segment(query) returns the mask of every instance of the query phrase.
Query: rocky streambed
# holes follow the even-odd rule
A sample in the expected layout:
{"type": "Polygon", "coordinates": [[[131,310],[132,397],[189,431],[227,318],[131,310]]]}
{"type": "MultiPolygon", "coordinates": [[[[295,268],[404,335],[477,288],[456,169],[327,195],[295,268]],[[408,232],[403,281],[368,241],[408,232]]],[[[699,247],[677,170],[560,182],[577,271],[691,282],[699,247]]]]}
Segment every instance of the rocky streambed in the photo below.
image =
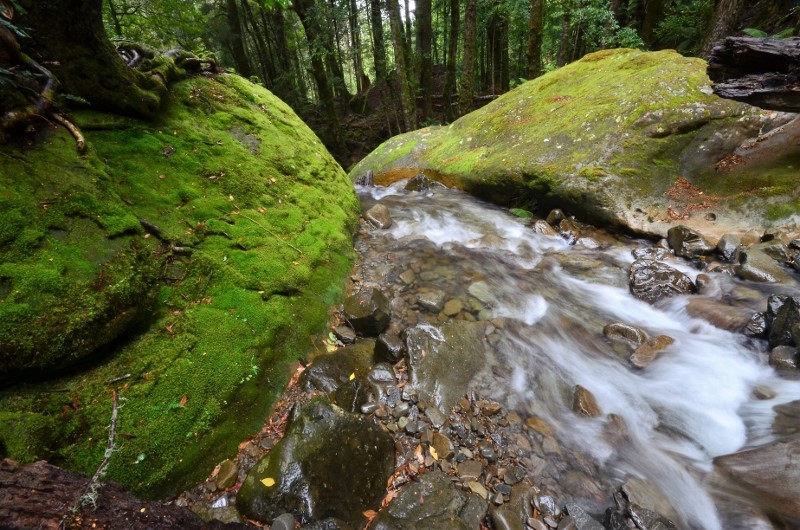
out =
{"type": "Polygon", "coordinates": [[[800,398],[797,364],[800,298],[796,278],[797,235],[787,231],[736,235],[711,243],[695,232],[677,227],[658,244],[602,232],[555,210],[545,221],[520,210],[512,214],[420,177],[388,187],[361,187],[364,216],[356,243],[360,260],[350,279],[350,295],[308,366],[300,366],[272,418],[260,435],[241,444],[238,459],[224,462],[206,483],[176,499],[209,519],[266,524],[272,528],[349,529],[423,529],[448,528],[543,529],[794,528],[798,523],[798,421],[800,398]]]}

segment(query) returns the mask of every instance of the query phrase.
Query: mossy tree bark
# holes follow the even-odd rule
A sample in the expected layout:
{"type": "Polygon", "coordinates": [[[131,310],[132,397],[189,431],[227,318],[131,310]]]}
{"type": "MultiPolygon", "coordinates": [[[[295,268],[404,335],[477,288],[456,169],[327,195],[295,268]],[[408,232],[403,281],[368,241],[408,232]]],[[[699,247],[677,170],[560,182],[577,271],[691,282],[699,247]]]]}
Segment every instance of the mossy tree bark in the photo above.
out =
{"type": "Polygon", "coordinates": [[[227,0],[226,4],[228,25],[230,32],[230,41],[231,51],[234,63],[239,74],[248,79],[252,74],[252,70],[246,53],[242,36],[242,26],[237,5],[236,0],[227,0]]]}
{"type": "Polygon", "coordinates": [[[32,37],[32,48],[38,58],[46,62],[61,83],[62,91],[87,100],[96,108],[147,118],[153,118],[160,108],[161,100],[166,91],[164,84],[127,66],[108,39],[103,25],[101,12],[102,0],[18,0],[25,12],[19,16],[19,25],[28,29],[32,37]]]}
{"type": "Polygon", "coordinates": [[[380,0],[370,0],[370,23],[372,31],[373,47],[373,57],[375,70],[377,79],[386,79],[387,75],[386,58],[386,50],[384,42],[382,14],[381,16],[381,4],[380,0]]]}
{"type": "Polygon", "coordinates": [[[476,38],[477,0],[467,0],[466,6],[463,48],[463,70],[459,87],[459,106],[460,114],[467,114],[472,110],[474,93],[475,70],[476,38]]]}
{"type": "Polygon", "coordinates": [[[413,92],[410,85],[409,72],[406,60],[406,56],[403,36],[403,32],[398,0],[387,0],[394,51],[400,91],[401,110],[403,119],[403,126],[405,131],[409,131],[416,128],[416,105],[413,96],[413,92]]]}
{"type": "Polygon", "coordinates": [[[456,65],[457,59],[460,16],[460,5],[459,0],[450,0],[450,31],[448,43],[446,74],[443,92],[444,92],[444,100],[447,119],[451,121],[455,119],[455,112],[453,104],[453,97],[456,81],[456,65]]]}
{"type": "Polygon", "coordinates": [[[533,79],[543,74],[542,59],[542,52],[544,17],[544,0],[531,0],[528,28],[528,37],[526,53],[527,63],[527,75],[528,79],[533,79]]]}
{"type": "Polygon", "coordinates": [[[419,66],[419,85],[421,89],[423,101],[422,109],[423,119],[427,120],[433,116],[432,102],[433,90],[433,82],[432,69],[433,65],[432,56],[432,4],[431,0],[417,0],[416,6],[417,26],[417,47],[419,66]]]}
{"type": "Polygon", "coordinates": [[[731,34],[739,23],[745,6],[751,2],[744,0],[714,0],[714,13],[705,36],[701,51],[701,56],[708,57],[716,43],[731,34]]]}

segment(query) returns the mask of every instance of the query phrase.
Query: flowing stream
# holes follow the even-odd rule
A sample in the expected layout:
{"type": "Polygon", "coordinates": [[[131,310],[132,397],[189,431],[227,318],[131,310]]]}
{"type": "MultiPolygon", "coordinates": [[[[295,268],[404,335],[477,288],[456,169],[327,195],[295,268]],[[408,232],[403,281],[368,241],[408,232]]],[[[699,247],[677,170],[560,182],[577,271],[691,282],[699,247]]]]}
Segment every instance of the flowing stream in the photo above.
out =
{"type": "MultiPolygon", "coordinates": [[[[448,298],[472,301],[478,320],[503,321],[501,333],[491,346],[496,366],[479,384],[509,410],[532,410],[554,427],[558,442],[595,463],[600,483],[617,485],[634,475],[655,485],[675,509],[676,523],[685,528],[712,530],[753,527],[740,515],[748,510],[749,499],[730,500],[709,484],[713,458],[772,440],[773,406],[800,399],[800,381],[782,378],[767,364],[764,344],[690,316],[686,307],[691,296],[676,296],[652,306],[629,294],[627,272],[633,260],[631,250],[653,243],[616,236],[586,227],[578,241],[535,233],[525,221],[457,191],[443,189],[422,193],[405,191],[405,180],[388,187],[359,188],[365,209],[378,201],[389,207],[394,223],[388,230],[376,230],[357,244],[377,283],[394,281],[413,266],[418,284],[446,292],[448,298]],[[602,327],[616,321],[640,327],[650,336],[668,335],[675,340],[655,362],[637,371],[603,338],[602,327]],[[596,418],[580,417],[573,412],[572,393],[576,384],[592,392],[603,415],[596,418]],[[754,396],[757,387],[769,388],[776,396],[765,401],[754,396]]],[[[755,310],[763,310],[770,287],[739,282],[726,274],[712,274],[715,299],[755,310]]],[[[694,278],[701,272],[685,261],[673,258],[668,262],[694,278]]],[[[395,308],[407,311],[414,294],[407,293],[405,306],[401,292],[395,308]]],[[[579,502],[592,503],[577,493],[570,493],[579,502]]]]}

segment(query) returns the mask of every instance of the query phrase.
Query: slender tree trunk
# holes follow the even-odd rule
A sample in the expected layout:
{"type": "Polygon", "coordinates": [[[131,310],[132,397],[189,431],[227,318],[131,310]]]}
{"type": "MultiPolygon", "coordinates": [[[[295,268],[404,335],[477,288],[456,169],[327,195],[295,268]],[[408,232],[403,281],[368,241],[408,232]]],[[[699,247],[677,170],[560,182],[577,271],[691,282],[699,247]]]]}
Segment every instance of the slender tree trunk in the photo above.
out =
{"type": "Polygon", "coordinates": [[[354,71],[356,79],[355,85],[358,92],[365,91],[369,84],[369,80],[366,76],[362,66],[360,32],[358,20],[358,10],[356,0],[349,0],[349,26],[351,38],[351,43],[354,71]]]}
{"type": "Polygon", "coordinates": [[[705,36],[701,50],[701,57],[709,57],[711,50],[716,42],[732,34],[740,22],[746,2],[746,0],[714,0],[714,12],[705,36]]]}
{"type": "Polygon", "coordinates": [[[276,76],[275,68],[267,51],[267,44],[257,25],[251,8],[249,4],[246,0],[241,0],[243,19],[242,29],[246,29],[249,24],[250,28],[249,34],[255,48],[258,59],[261,78],[267,88],[272,89],[274,85],[274,80],[276,76]]]}
{"type": "Polygon", "coordinates": [[[325,54],[327,66],[331,74],[334,94],[345,107],[348,104],[350,97],[345,81],[344,73],[342,65],[342,55],[341,44],[339,38],[340,32],[338,26],[338,22],[335,11],[335,4],[334,0],[330,0],[328,12],[329,16],[328,23],[323,29],[324,33],[319,34],[327,41],[326,47],[329,52],[325,54]]]}
{"type": "Polygon", "coordinates": [[[421,89],[423,101],[423,118],[427,120],[433,115],[432,104],[433,87],[431,45],[432,23],[432,4],[431,0],[417,0],[417,47],[419,55],[419,81],[421,89]]]}
{"type": "Polygon", "coordinates": [[[384,40],[383,25],[381,8],[381,4],[380,0],[370,0],[371,10],[371,22],[373,41],[373,56],[376,74],[376,79],[386,79],[387,75],[386,58],[386,50],[384,40]]]}
{"type": "Polygon", "coordinates": [[[466,4],[465,19],[463,54],[463,70],[459,88],[459,110],[461,115],[466,114],[472,110],[473,103],[475,76],[476,34],[477,4],[477,0],[467,0],[466,4]]]}
{"type": "Polygon", "coordinates": [[[460,15],[460,5],[459,0],[450,0],[450,28],[447,57],[446,74],[443,92],[444,96],[445,110],[448,120],[451,121],[455,118],[455,114],[453,104],[453,97],[455,89],[456,77],[456,63],[457,59],[460,15]]]}
{"type": "Polygon", "coordinates": [[[557,62],[558,66],[563,66],[569,62],[573,52],[573,45],[571,27],[571,18],[570,11],[572,8],[572,2],[565,2],[565,5],[561,23],[561,35],[557,62]]]}
{"type": "Polygon", "coordinates": [[[627,0],[610,0],[610,9],[620,27],[624,27],[628,24],[626,8],[623,4],[627,4],[627,0]]]}
{"type": "Polygon", "coordinates": [[[409,80],[409,73],[406,61],[402,32],[402,22],[398,0],[387,0],[393,43],[398,82],[400,86],[400,93],[401,111],[403,119],[403,127],[405,131],[416,129],[416,106],[409,80]]]}
{"type": "Polygon", "coordinates": [[[663,17],[665,4],[664,0],[647,0],[645,5],[644,14],[641,25],[640,35],[645,44],[649,48],[655,43],[655,29],[663,17]]]}
{"type": "Polygon", "coordinates": [[[530,0],[530,11],[528,27],[528,36],[526,53],[527,63],[527,79],[533,79],[539,77],[543,74],[542,57],[543,29],[544,21],[544,0],[530,0]]]}
{"type": "MultiPolygon", "coordinates": [[[[405,37],[406,57],[408,62],[411,63],[412,51],[412,39],[413,39],[411,14],[410,7],[410,0],[404,0],[405,18],[405,27],[404,31],[405,37]]],[[[409,69],[411,66],[409,63],[409,69]]]]}
{"type": "Polygon", "coordinates": [[[247,57],[242,36],[242,29],[236,0],[226,0],[228,28],[230,32],[230,41],[233,60],[238,73],[243,77],[248,78],[252,75],[252,70],[247,57]]]}
{"type": "MultiPolygon", "coordinates": [[[[323,59],[318,53],[311,53],[312,74],[315,80],[318,92],[331,132],[334,147],[340,152],[344,153],[344,145],[342,132],[339,123],[336,107],[334,92],[329,81],[323,59]]],[[[315,0],[295,0],[293,6],[304,28],[309,45],[313,50],[313,40],[315,35],[320,36],[325,35],[318,18],[314,12],[315,6],[315,0]]]]}
{"type": "Polygon", "coordinates": [[[121,22],[115,5],[114,0],[106,0],[109,7],[109,12],[112,20],[112,24],[114,28],[116,38],[117,37],[122,37],[122,31],[121,22]]]}

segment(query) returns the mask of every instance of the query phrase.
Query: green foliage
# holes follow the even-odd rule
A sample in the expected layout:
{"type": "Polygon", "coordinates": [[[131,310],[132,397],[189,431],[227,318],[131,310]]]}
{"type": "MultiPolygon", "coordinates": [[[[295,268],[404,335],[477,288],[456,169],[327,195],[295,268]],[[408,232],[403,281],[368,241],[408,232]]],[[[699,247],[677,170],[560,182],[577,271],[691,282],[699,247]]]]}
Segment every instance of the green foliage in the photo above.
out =
{"type": "Polygon", "coordinates": [[[751,37],[762,38],[766,38],[768,37],[776,39],[781,39],[788,38],[794,35],[794,28],[787,28],[771,36],[766,32],[762,30],[755,28],[746,28],[741,31],[751,37]]]}
{"type": "Polygon", "coordinates": [[[711,0],[676,0],[667,7],[664,19],[660,22],[656,29],[656,34],[659,46],[672,48],[684,54],[694,54],[698,52],[701,45],[705,30],[713,12],[713,5],[711,0]]]}

